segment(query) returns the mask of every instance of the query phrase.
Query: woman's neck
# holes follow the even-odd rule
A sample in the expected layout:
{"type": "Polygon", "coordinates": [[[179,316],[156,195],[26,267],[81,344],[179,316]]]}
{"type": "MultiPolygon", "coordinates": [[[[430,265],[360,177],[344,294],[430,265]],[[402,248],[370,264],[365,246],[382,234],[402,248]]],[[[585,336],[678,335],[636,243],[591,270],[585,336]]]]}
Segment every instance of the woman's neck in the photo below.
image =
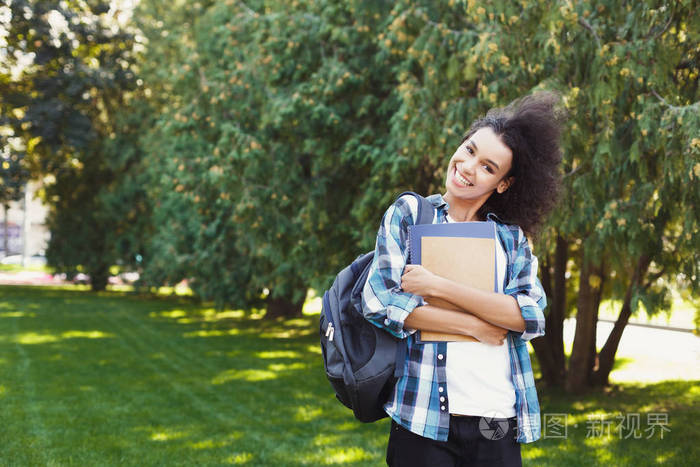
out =
{"type": "Polygon", "coordinates": [[[483,204],[483,201],[472,202],[466,201],[458,202],[450,197],[448,192],[448,194],[443,195],[443,199],[448,203],[449,207],[448,211],[451,218],[458,222],[477,221],[481,221],[478,215],[479,210],[483,204]]]}

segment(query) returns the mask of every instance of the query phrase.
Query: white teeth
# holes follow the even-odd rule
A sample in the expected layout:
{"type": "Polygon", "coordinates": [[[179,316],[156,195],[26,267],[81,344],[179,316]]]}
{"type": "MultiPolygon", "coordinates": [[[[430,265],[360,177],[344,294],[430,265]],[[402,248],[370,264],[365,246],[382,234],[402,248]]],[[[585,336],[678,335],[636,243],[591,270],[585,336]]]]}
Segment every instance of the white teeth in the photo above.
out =
{"type": "Polygon", "coordinates": [[[456,172],[456,178],[463,184],[469,186],[473,186],[473,183],[470,182],[466,179],[458,172],[456,172]]]}

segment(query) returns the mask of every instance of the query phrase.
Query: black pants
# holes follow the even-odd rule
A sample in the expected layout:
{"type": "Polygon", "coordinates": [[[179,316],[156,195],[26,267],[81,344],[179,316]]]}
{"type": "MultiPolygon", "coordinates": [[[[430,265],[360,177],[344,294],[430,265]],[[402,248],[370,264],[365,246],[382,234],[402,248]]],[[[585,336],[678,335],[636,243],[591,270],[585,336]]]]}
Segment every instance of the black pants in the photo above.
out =
{"type": "Polygon", "coordinates": [[[397,467],[487,466],[491,467],[504,466],[521,466],[520,444],[515,441],[517,422],[515,418],[507,419],[488,419],[480,417],[453,417],[451,418],[448,441],[437,441],[414,434],[392,421],[386,459],[388,466],[397,467]]]}

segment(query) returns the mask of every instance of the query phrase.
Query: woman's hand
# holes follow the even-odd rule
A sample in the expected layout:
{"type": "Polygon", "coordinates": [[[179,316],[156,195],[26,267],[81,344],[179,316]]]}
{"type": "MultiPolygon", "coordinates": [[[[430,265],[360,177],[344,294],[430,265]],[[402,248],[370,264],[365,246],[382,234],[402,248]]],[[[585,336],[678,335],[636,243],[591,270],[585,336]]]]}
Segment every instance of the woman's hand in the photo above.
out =
{"type": "Polygon", "coordinates": [[[447,309],[429,305],[416,307],[407,317],[404,323],[405,327],[411,329],[469,336],[484,344],[495,345],[502,345],[507,335],[508,330],[488,322],[470,313],[447,309]]]}
{"type": "Polygon", "coordinates": [[[437,296],[439,283],[441,278],[426,269],[420,265],[408,264],[405,267],[401,280],[401,288],[406,292],[421,296],[424,298],[437,296]]]}
{"type": "Polygon", "coordinates": [[[472,337],[485,344],[496,345],[502,345],[507,335],[508,330],[492,324],[481,319],[477,318],[474,325],[472,333],[472,337]]]}

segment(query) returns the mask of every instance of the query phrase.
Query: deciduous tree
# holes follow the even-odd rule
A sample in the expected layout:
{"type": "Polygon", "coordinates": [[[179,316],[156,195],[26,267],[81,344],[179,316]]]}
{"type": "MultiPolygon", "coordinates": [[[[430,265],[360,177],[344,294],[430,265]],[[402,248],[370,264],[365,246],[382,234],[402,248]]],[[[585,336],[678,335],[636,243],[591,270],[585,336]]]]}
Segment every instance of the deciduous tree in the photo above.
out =
{"type": "Polygon", "coordinates": [[[47,252],[49,263],[57,269],[72,274],[81,266],[90,276],[93,289],[103,289],[106,285],[109,267],[115,260],[112,246],[105,241],[115,222],[98,198],[103,186],[110,183],[116,175],[106,163],[105,144],[116,129],[111,118],[124,101],[125,91],[135,86],[135,77],[132,70],[133,36],[118,27],[110,11],[109,2],[52,2],[36,0],[14,0],[4,6],[2,15],[4,32],[6,69],[10,69],[10,77],[2,80],[1,85],[3,123],[11,128],[14,137],[21,139],[26,151],[26,160],[33,177],[44,179],[44,192],[50,207],[48,226],[52,233],[47,252]]]}

